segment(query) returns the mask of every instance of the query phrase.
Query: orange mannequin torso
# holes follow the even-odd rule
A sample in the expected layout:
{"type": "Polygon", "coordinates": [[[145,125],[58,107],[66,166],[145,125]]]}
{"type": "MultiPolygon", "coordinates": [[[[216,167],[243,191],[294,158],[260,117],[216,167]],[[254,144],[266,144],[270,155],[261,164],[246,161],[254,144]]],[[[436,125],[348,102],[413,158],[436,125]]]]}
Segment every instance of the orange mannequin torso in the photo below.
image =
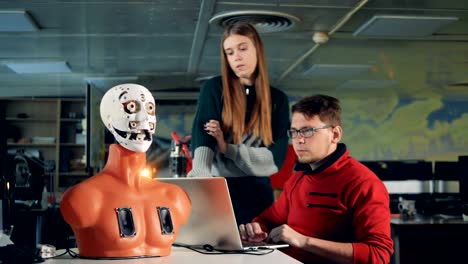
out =
{"type": "Polygon", "coordinates": [[[61,202],[60,207],[64,219],[71,227],[75,235],[81,256],[86,257],[122,258],[127,257],[150,256],[166,256],[170,254],[172,244],[175,240],[180,226],[186,222],[190,214],[191,204],[187,195],[180,187],[160,182],[140,175],[141,170],[145,168],[146,162],[146,153],[128,150],[116,144],[111,144],[109,151],[109,158],[106,166],[101,172],[66,191],[61,202]],[[119,230],[119,222],[115,208],[131,208],[133,218],[135,234],[131,236],[122,237],[119,230]],[[157,207],[159,206],[169,208],[174,230],[174,234],[163,234],[157,207]]]}

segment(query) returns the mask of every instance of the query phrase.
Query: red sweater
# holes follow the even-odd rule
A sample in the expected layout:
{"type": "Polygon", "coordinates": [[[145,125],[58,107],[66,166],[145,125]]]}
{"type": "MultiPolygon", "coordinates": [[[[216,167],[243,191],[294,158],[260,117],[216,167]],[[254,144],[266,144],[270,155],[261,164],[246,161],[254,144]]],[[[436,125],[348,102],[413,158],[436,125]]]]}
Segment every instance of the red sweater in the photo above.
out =
{"type": "MultiPolygon", "coordinates": [[[[272,206],[261,213],[253,222],[259,222],[266,231],[283,224],[287,224],[296,231],[306,236],[338,242],[351,242],[354,252],[353,263],[389,263],[390,257],[393,252],[393,242],[391,237],[390,222],[389,195],[384,185],[378,177],[360,162],[349,156],[349,152],[344,144],[339,144],[337,149],[323,165],[313,171],[308,164],[299,164],[295,167],[297,172],[285,183],[283,191],[278,200],[272,206]]],[[[330,261],[301,249],[290,247],[282,251],[302,262],[321,263],[330,261]]]]}

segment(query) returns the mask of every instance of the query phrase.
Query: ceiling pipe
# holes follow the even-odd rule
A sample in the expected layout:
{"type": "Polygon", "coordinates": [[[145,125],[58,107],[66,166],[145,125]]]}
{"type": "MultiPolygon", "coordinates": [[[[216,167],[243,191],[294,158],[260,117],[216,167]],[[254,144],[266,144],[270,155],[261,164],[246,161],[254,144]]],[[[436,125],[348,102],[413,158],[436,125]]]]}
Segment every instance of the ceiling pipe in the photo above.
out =
{"type": "MultiPolygon", "coordinates": [[[[332,35],[344,25],[350,18],[368,2],[368,0],[364,0],[360,2],[357,5],[338,21],[328,33],[328,37],[332,35]]],[[[281,82],[289,73],[301,63],[317,49],[321,44],[318,42],[313,46],[305,53],[290,66],[287,68],[285,72],[281,75],[277,81],[277,83],[281,82]]]]}
{"type": "Polygon", "coordinates": [[[194,38],[191,49],[187,69],[187,73],[190,75],[194,75],[198,71],[198,67],[200,62],[202,52],[208,32],[209,20],[212,15],[213,11],[215,7],[215,0],[204,0],[202,1],[197,23],[194,34],[194,38]]]}

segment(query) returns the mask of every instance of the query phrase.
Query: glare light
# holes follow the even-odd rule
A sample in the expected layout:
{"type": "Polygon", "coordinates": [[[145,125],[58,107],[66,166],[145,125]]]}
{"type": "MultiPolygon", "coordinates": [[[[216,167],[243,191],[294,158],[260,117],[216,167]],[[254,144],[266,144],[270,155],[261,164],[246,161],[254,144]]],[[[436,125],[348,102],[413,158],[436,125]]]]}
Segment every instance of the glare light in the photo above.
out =
{"type": "Polygon", "coordinates": [[[146,168],[142,170],[140,174],[141,176],[149,178],[153,178],[151,176],[150,170],[147,168],[146,168]]]}

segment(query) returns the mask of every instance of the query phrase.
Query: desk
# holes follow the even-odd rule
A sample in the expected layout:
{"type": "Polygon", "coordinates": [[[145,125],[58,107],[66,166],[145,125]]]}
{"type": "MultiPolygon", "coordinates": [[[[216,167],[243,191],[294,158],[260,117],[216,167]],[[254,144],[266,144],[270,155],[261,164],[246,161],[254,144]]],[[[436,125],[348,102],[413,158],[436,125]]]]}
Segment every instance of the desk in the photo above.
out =
{"type": "MultiPolygon", "coordinates": [[[[215,264],[273,264],[300,264],[300,262],[277,250],[276,250],[269,254],[260,256],[241,254],[213,255],[206,255],[195,252],[185,248],[173,247],[171,255],[165,257],[143,258],[139,259],[117,260],[99,260],[72,258],[67,254],[58,258],[50,259],[46,260],[45,264],[50,264],[54,263],[61,264],[90,264],[92,263],[107,264],[130,263],[135,264],[179,264],[192,263],[215,264]]],[[[60,250],[59,253],[64,251],[60,250]]]]}
{"type": "Polygon", "coordinates": [[[468,221],[463,221],[461,217],[457,218],[446,218],[438,216],[427,217],[417,216],[414,218],[407,219],[399,217],[392,217],[391,221],[392,235],[395,251],[392,257],[392,263],[396,264],[415,263],[468,263],[468,251],[466,246],[468,239],[468,221]]]}

